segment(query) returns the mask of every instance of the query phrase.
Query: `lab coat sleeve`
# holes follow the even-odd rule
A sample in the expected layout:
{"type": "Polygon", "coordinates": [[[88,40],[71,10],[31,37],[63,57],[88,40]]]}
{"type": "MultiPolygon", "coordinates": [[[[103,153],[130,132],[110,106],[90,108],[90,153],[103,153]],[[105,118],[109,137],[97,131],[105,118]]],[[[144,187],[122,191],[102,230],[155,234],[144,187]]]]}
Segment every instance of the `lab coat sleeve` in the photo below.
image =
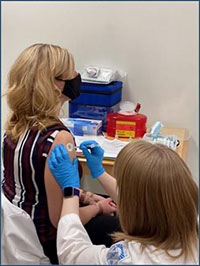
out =
{"type": "Polygon", "coordinates": [[[59,222],[58,226],[57,239],[57,249],[59,261],[60,264],[94,264],[106,264],[106,256],[109,249],[102,245],[93,245],[85,229],[82,224],[78,215],[76,214],[69,214],[62,217],[59,222]]]}

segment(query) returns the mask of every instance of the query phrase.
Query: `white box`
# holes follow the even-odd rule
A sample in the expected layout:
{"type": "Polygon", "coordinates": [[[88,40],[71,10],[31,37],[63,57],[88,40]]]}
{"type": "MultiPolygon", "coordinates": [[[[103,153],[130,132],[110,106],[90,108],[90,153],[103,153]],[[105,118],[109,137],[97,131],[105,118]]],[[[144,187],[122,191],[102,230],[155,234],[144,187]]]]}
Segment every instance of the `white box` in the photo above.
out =
{"type": "Polygon", "coordinates": [[[72,134],[77,136],[92,135],[97,135],[101,133],[102,131],[102,120],[95,120],[76,118],[62,118],[61,120],[66,127],[70,130],[72,134]]]}

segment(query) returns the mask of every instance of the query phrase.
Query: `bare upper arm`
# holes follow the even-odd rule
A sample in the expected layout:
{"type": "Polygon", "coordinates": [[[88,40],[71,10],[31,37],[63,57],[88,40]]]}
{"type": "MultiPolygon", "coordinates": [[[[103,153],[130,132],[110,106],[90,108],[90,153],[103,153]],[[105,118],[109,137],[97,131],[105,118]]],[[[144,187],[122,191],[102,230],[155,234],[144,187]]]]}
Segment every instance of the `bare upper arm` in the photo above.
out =
{"type": "MultiPolygon", "coordinates": [[[[45,186],[47,197],[48,207],[50,219],[52,224],[53,224],[56,228],[59,220],[62,204],[62,198],[63,200],[62,192],[59,186],[52,175],[48,166],[48,160],[46,160],[45,167],[44,177],[45,181],[45,186]]],[[[74,146],[74,141],[72,135],[68,132],[64,130],[63,130],[59,132],[55,138],[50,150],[51,151],[54,147],[55,145],[62,144],[66,145],[68,143],[72,143],[74,146]]],[[[68,152],[70,157],[72,160],[76,156],[75,149],[74,149],[70,152],[68,152]]]]}

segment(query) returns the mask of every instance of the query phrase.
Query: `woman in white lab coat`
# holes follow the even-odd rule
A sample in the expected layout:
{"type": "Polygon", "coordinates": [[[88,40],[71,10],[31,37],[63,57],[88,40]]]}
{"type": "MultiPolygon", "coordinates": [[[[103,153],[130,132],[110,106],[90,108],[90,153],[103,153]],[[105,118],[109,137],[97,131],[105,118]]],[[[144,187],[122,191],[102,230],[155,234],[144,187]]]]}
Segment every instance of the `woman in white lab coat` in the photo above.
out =
{"type": "Polygon", "coordinates": [[[161,144],[153,144],[143,141],[137,141],[129,144],[122,149],[117,158],[115,163],[114,172],[115,179],[106,173],[102,166],[103,150],[98,145],[91,148],[93,141],[82,143],[80,148],[82,149],[93,178],[98,178],[103,187],[118,204],[118,211],[123,233],[115,233],[113,236],[117,242],[108,248],[102,245],[93,245],[79,219],[77,190],[79,187],[77,164],[76,158],[72,163],[64,146],[56,146],[52,152],[48,160],[50,169],[64,193],[63,204],[60,221],[58,227],[57,243],[59,262],[63,264],[177,264],[198,264],[197,240],[198,188],[192,177],[188,168],[184,162],[176,152],[161,144]]]}

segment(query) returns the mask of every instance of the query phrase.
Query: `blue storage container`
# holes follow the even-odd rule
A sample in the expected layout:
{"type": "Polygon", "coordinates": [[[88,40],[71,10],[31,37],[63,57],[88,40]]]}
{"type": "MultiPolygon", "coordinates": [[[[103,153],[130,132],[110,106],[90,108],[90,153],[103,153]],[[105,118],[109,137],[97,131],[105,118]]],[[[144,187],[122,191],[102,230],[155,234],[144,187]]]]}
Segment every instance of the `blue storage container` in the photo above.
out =
{"type": "Polygon", "coordinates": [[[99,106],[103,106],[110,107],[121,101],[122,93],[122,82],[120,81],[115,81],[111,83],[106,85],[102,84],[84,83],[81,84],[81,95],[74,100],[70,103],[82,104],[99,106]]]}
{"type": "Polygon", "coordinates": [[[81,118],[97,120],[102,120],[102,130],[105,131],[106,131],[107,116],[107,113],[118,112],[119,110],[119,104],[114,105],[110,107],[100,106],[95,106],[80,104],[75,103],[71,101],[69,103],[69,117],[72,118],[81,118]]]}

